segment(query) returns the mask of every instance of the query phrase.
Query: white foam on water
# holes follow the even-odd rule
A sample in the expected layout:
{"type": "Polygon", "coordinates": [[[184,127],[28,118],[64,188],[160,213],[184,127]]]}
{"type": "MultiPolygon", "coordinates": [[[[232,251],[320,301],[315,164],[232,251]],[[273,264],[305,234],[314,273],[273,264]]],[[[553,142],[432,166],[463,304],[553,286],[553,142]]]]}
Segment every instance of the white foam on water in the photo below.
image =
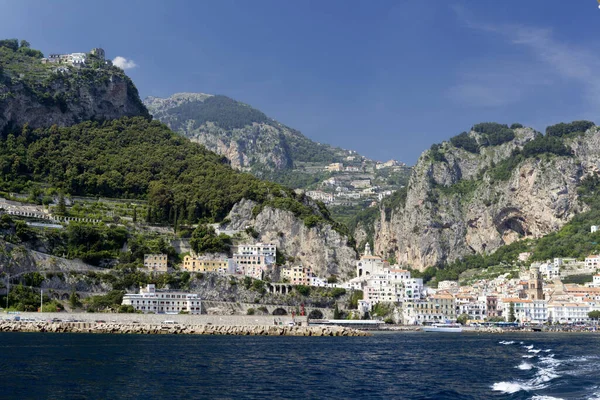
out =
{"type": "Polygon", "coordinates": [[[536,354],[540,352],[542,350],[538,349],[531,349],[527,351],[530,353],[534,353],[536,354]]]}
{"type": "Polygon", "coordinates": [[[512,341],[500,341],[499,344],[508,345],[514,344],[516,342],[512,341]]]}
{"type": "Polygon", "coordinates": [[[515,382],[497,382],[492,385],[492,390],[494,391],[498,391],[509,394],[515,393],[522,390],[529,390],[531,389],[527,387],[522,384],[515,382]]]}
{"type": "Polygon", "coordinates": [[[522,358],[529,358],[527,359],[533,358],[536,356],[534,355],[523,355],[522,358]]]}
{"type": "Polygon", "coordinates": [[[528,346],[522,346],[525,348],[529,350],[533,349],[534,347],[534,345],[530,345],[528,346]]]}
{"type": "Polygon", "coordinates": [[[536,395],[532,397],[531,400],[563,400],[563,398],[554,397],[552,396],[540,395],[536,395]]]}
{"type": "Polygon", "coordinates": [[[533,367],[533,365],[529,363],[525,362],[523,362],[516,367],[517,368],[521,370],[531,370],[533,367]]]}
{"type": "Polygon", "coordinates": [[[561,376],[555,372],[554,368],[539,368],[535,376],[529,383],[535,386],[538,386],[548,382],[561,376]]]}
{"type": "Polygon", "coordinates": [[[543,350],[544,352],[548,353],[552,350],[550,349],[547,349],[543,350]]]}

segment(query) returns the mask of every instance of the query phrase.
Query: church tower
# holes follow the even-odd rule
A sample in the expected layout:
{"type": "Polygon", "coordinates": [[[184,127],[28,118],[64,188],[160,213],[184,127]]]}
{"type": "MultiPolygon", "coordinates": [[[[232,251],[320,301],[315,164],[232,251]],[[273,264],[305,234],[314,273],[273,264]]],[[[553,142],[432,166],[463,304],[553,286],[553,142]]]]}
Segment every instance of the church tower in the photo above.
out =
{"type": "Polygon", "coordinates": [[[528,298],[532,300],[544,300],[543,287],[543,281],[542,276],[540,272],[539,266],[532,266],[530,269],[530,278],[528,286],[529,286],[528,293],[528,298]]]}
{"type": "Polygon", "coordinates": [[[364,256],[372,256],[372,251],[371,251],[369,243],[367,242],[365,245],[365,249],[364,256]]]}

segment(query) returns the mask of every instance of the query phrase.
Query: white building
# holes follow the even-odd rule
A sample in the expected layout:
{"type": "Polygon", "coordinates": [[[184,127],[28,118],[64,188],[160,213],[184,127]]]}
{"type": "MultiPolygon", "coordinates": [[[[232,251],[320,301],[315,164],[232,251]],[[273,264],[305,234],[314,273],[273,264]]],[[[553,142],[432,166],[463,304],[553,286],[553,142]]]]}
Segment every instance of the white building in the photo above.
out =
{"type": "Polygon", "coordinates": [[[594,225],[592,225],[590,231],[591,229],[591,233],[596,233],[598,230],[598,226],[594,225]]]}
{"type": "Polygon", "coordinates": [[[522,323],[535,323],[537,324],[544,323],[548,320],[549,312],[549,307],[547,301],[543,300],[535,300],[512,298],[502,299],[502,314],[508,322],[510,314],[510,304],[514,303],[514,314],[516,320],[522,323]]]}
{"type": "Polygon", "coordinates": [[[356,281],[360,280],[365,284],[362,286],[363,294],[363,300],[370,302],[372,304],[383,302],[396,303],[394,304],[413,302],[424,298],[424,291],[423,280],[420,278],[412,278],[409,271],[401,269],[396,269],[384,268],[383,272],[360,278],[355,278],[356,281]]]}
{"type": "Polygon", "coordinates": [[[588,269],[596,269],[600,268],[600,256],[598,255],[591,255],[585,258],[585,268],[588,269]]]}
{"type": "Polygon", "coordinates": [[[309,197],[315,200],[321,201],[325,203],[326,204],[333,202],[335,198],[334,194],[328,193],[321,191],[307,191],[306,194],[309,197]]]}
{"type": "Polygon", "coordinates": [[[593,276],[593,277],[592,285],[590,286],[596,287],[600,287],[600,274],[597,274],[593,276]]]}
{"type": "Polygon", "coordinates": [[[237,249],[237,253],[233,255],[233,259],[236,266],[236,271],[237,273],[257,279],[262,279],[263,273],[267,268],[275,263],[276,257],[276,246],[270,243],[266,244],[260,243],[253,245],[240,245],[237,249]]]}
{"type": "Polygon", "coordinates": [[[198,295],[189,293],[172,291],[156,291],[154,284],[148,284],[146,288],[140,288],[140,293],[136,294],[124,294],[122,305],[131,305],[135,309],[144,313],[154,313],[159,314],[163,313],[172,314],[177,314],[181,312],[186,312],[190,314],[201,314],[201,301],[198,295]]]}
{"type": "Polygon", "coordinates": [[[458,281],[440,281],[438,284],[438,289],[441,290],[449,290],[458,289],[458,281]]]}
{"type": "Polygon", "coordinates": [[[590,311],[590,305],[585,303],[551,302],[548,305],[548,317],[551,322],[565,323],[580,322],[584,322],[589,320],[588,314],[590,311]]]}
{"type": "Polygon", "coordinates": [[[369,276],[378,273],[382,273],[384,268],[385,264],[381,257],[373,256],[370,247],[369,242],[365,246],[365,252],[363,256],[357,261],[356,268],[356,277],[360,278],[364,276],[369,276]]]}
{"type": "Polygon", "coordinates": [[[540,272],[544,278],[544,279],[548,280],[552,280],[560,278],[560,265],[562,265],[562,259],[555,259],[555,262],[535,263],[531,265],[539,267],[540,272]]]}

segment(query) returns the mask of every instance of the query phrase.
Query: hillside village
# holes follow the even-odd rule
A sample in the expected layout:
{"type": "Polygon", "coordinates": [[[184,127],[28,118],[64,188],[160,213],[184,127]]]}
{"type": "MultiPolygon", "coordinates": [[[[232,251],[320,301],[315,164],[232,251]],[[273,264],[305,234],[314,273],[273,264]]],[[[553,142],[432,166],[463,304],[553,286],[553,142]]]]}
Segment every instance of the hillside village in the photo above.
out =
{"type": "Polygon", "coordinates": [[[365,202],[370,206],[374,206],[386,197],[391,195],[394,191],[404,187],[404,184],[398,184],[396,180],[404,182],[410,169],[404,163],[393,160],[385,162],[372,162],[356,155],[347,156],[345,162],[331,163],[324,167],[311,167],[320,171],[330,173],[331,177],[324,180],[315,189],[305,191],[307,196],[331,206],[354,206],[365,202]]]}
{"type": "MultiPolygon", "coordinates": [[[[414,271],[400,265],[393,265],[373,253],[368,242],[363,255],[357,260],[354,277],[348,280],[341,280],[337,277],[319,276],[314,267],[279,258],[275,244],[258,242],[244,232],[223,229],[219,224],[212,224],[218,234],[228,234],[237,238],[229,254],[197,254],[190,248],[189,240],[174,237],[168,229],[156,227],[178,248],[179,258],[160,253],[146,253],[139,270],[154,275],[186,271],[192,274],[213,274],[225,277],[243,277],[269,282],[268,291],[285,293],[295,288],[309,287],[339,289],[360,294],[355,317],[368,318],[374,314],[396,323],[418,325],[460,318],[474,322],[499,321],[541,324],[550,322],[565,323],[586,322],[589,318],[587,313],[600,309],[600,255],[591,255],[580,261],[572,258],[556,258],[543,263],[535,262],[526,267],[515,266],[514,271],[487,278],[476,278],[470,282],[439,281],[436,288],[427,286],[421,277],[413,277],[414,271]],[[583,285],[562,282],[570,277],[589,276],[590,282],[583,285]]],[[[106,209],[103,215],[95,214],[94,218],[76,217],[65,217],[57,214],[59,199],[47,206],[37,206],[21,201],[0,199],[0,213],[23,220],[33,229],[62,229],[70,223],[102,224],[104,220],[130,225],[133,221],[122,208],[114,206],[106,209]]],[[[77,209],[84,199],[68,199],[68,209],[77,209]]],[[[524,266],[532,253],[520,253],[519,262],[524,266]]],[[[590,232],[597,231],[598,226],[590,226],[590,232]]],[[[143,203],[136,206],[143,214],[143,203]]],[[[137,222],[138,230],[146,224],[137,222]]],[[[142,313],[149,310],[138,308],[142,313]]]]}

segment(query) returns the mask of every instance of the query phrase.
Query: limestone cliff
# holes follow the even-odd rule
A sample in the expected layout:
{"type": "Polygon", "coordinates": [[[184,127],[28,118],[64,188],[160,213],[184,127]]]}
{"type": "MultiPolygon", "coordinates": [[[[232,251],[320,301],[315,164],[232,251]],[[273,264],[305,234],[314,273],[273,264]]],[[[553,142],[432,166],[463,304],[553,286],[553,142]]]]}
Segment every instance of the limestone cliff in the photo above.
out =
{"type": "Polygon", "coordinates": [[[125,116],[150,116],[139,98],[137,89],[121,69],[108,65],[99,65],[81,68],[65,65],[42,65],[40,59],[11,52],[3,47],[0,51],[0,131],[29,124],[31,128],[48,127],[52,125],[67,126],[88,120],[106,120],[119,118],[125,116]]]}
{"type": "MultiPolygon", "coordinates": [[[[536,238],[557,230],[578,213],[586,210],[586,205],[578,199],[577,188],[583,178],[599,170],[600,162],[600,129],[593,128],[578,136],[561,139],[567,152],[563,154],[540,154],[533,156],[522,155],[526,144],[544,137],[528,128],[514,129],[514,138],[500,145],[482,146],[474,153],[447,142],[424,152],[413,169],[404,202],[387,213],[382,208],[380,217],[375,225],[375,252],[385,256],[394,255],[398,261],[421,270],[441,262],[450,261],[467,254],[492,252],[501,246],[526,237],[536,238]]],[[[469,132],[468,136],[482,143],[481,133],[469,132]]],[[[535,151],[536,146],[530,145],[529,149],[535,151]]]]}
{"type": "Polygon", "coordinates": [[[327,224],[319,224],[309,227],[291,212],[265,206],[257,215],[253,215],[256,203],[249,200],[243,200],[234,206],[228,217],[230,221],[226,229],[242,230],[249,226],[253,227],[261,235],[255,239],[260,242],[275,243],[279,251],[283,251],[287,257],[293,257],[296,263],[312,267],[318,275],[325,278],[334,275],[345,278],[352,277],[357,256],[356,252],[348,243],[348,238],[342,235],[327,224]]]}

